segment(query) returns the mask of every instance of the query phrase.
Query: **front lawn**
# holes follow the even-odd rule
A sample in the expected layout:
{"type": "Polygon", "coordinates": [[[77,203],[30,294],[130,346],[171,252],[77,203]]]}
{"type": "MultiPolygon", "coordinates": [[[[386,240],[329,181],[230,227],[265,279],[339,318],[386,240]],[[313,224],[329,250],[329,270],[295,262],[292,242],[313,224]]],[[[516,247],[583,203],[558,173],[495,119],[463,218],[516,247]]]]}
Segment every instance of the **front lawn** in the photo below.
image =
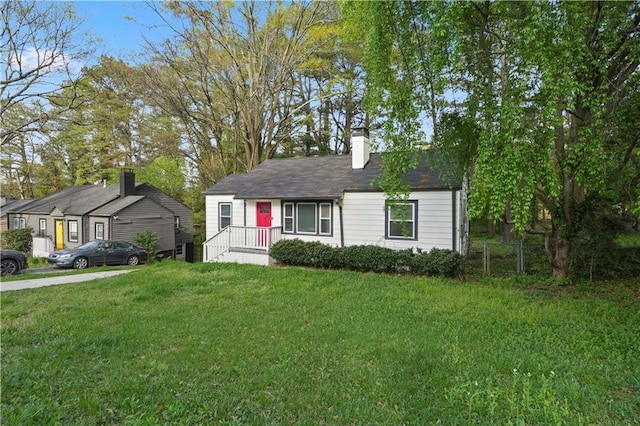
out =
{"type": "Polygon", "coordinates": [[[211,264],[184,264],[168,262],[142,268],[140,272],[92,282],[1,293],[2,383],[1,424],[468,424],[472,423],[519,424],[637,424],[640,402],[640,306],[638,283],[615,285],[607,292],[581,288],[558,291],[496,280],[470,284],[451,280],[332,271],[211,264]]]}

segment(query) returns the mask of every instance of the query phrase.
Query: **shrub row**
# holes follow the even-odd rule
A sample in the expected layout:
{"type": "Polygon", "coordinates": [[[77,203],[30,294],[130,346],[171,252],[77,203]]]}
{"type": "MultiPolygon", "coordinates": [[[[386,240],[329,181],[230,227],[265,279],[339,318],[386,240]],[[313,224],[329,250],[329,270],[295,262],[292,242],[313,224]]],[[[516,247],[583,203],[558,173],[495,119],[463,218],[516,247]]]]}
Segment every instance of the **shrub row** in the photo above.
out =
{"type": "Polygon", "coordinates": [[[2,248],[16,250],[28,253],[32,250],[32,228],[24,228],[20,229],[3,230],[0,239],[2,248]]]}
{"type": "Polygon", "coordinates": [[[301,266],[329,269],[345,269],[366,272],[409,273],[424,275],[441,275],[452,277],[459,275],[463,272],[464,258],[458,253],[450,250],[434,249],[428,252],[422,252],[414,253],[411,249],[398,251],[393,249],[370,245],[362,245],[343,247],[334,247],[318,242],[305,242],[299,239],[288,239],[279,241],[271,247],[270,252],[271,257],[280,263],[288,265],[301,266]]]}

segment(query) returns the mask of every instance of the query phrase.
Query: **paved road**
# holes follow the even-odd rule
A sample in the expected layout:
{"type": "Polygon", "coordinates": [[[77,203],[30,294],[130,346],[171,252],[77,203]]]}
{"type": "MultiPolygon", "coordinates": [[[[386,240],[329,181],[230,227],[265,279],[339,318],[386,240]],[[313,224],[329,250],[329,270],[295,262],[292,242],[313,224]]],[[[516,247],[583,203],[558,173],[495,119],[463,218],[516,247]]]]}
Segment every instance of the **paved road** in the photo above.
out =
{"type": "Polygon", "coordinates": [[[55,285],[74,283],[99,279],[136,271],[137,270],[115,270],[113,271],[104,271],[89,273],[51,277],[32,279],[4,282],[0,282],[0,292],[36,288],[55,285]]]}

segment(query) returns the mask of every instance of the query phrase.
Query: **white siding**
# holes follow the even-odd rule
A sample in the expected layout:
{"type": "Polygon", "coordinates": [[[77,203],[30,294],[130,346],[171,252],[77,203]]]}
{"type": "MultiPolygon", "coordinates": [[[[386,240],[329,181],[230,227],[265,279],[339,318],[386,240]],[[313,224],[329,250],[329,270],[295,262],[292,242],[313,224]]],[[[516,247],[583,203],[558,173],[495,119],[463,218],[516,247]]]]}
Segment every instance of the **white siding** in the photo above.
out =
{"type": "Polygon", "coordinates": [[[385,238],[385,194],[378,192],[356,193],[345,193],[343,214],[344,220],[344,242],[346,246],[364,244],[378,245],[395,249],[418,248],[428,251],[432,248],[453,249],[453,237],[452,232],[453,226],[452,191],[426,191],[410,193],[409,200],[418,200],[418,227],[417,240],[395,240],[385,238]]]}
{"type": "MultiPolygon", "coordinates": [[[[345,193],[343,203],[344,246],[370,244],[396,249],[417,248],[428,250],[433,248],[461,250],[462,231],[466,229],[462,224],[466,217],[464,210],[465,206],[465,194],[459,191],[444,190],[416,192],[411,193],[409,199],[418,201],[417,228],[417,240],[385,239],[385,194],[381,192],[345,193]]],[[[220,196],[206,195],[206,234],[207,240],[218,233],[218,203],[223,202],[233,203],[232,214],[232,225],[256,227],[256,202],[272,202],[272,226],[282,226],[282,199],[236,200],[231,196],[220,196]]],[[[332,236],[293,234],[282,234],[282,238],[287,239],[297,238],[306,241],[316,241],[335,246],[341,246],[341,236],[340,209],[335,200],[332,204],[332,236]]]]}
{"type": "Polygon", "coordinates": [[[233,225],[242,225],[242,218],[238,218],[238,214],[235,207],[234,199],[232,195],[224,196],[219,196],[205,195],[205,210],[206,218],[205,222],[206,234],[206,239],[208,240],[219,232],[218,215],[218,207],[219,203],[224,202],[234,203],[232,210],[232,216],[231,220],[233,225]]]}
{"type": "MultiPolygon", "coordinates": [[[[245,201],[241,200],[233,199],[232,202],[232,213],[231,224],[237,226],[247,226],[246,222],[245,211],[245,201]]],[[[216,205],[216,218],[217,216],[217,207],[216,205]]]]}
{"type": "Polygon", "coordinates": [[[367,193],[345,193],[343,203],[343,216],[344,242],[345,246],[366,244],[379,245],[384,246],[385,221],[384,208],[384,193],[377,193],[369,192],[367,193]]]}

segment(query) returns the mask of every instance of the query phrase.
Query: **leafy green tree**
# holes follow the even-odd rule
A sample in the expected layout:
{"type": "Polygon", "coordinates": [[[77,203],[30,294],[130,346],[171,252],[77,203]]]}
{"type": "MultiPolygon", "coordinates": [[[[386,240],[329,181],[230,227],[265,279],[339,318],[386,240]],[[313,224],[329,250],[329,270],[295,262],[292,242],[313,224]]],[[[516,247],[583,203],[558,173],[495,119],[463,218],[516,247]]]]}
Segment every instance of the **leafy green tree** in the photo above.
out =
{"type": "MultiPolygon", "coordinates": [[[[49,134],[49,139],[58,151],[58,158],[64,158],[67,173],[75,184],[95,183],[102,181],[116,182],[120,167],[133,167],[144,168],[160,155],[181,161],[184,157],[180,149],[180,131],[175,120],[162,111],[148,106],[153,96],[143,82],[144,78],[139,68],[130,66],[122,61],[104,55],[98,64],[83,69],[82,76],[76,87],[76,93],[84,99],[83,108],[61,114],[55,128],[49,134]]],[[[54,155],[45,157],[54,166],[59,166],[54,155]]],[[[47,155],[51,150],[45,145],[41,151],[47,155]]]]}
{"type": "MultiPolygon", "coordinates": [[[[473,154],[467,170],[471,185],[470,212],[475,217],[502,218],[507,205],[516,231],[522,232],[536,215],[531,206],[535,198],[552,214],[550,261],[557,281],[569,277],[572,246],[582,226],[581,215],[590,199],[610,196],[619,188],[633,183],[638,176],[634,158],[639,144],[638,107],[640,51],[640,2],[634,2],[481,2],[407,2],[347,3],[347,13],[366,35],[365,66],[368,73],[370,110],[382,118],[393,153],[387,167],[392,171],[408,166],[409,153],[422,138],[413,136],[421,132],[423,115],[431,116],[435,127],[444,113],[455,112],[478,124],[478,137],[471,148],[463,140],[455,148],[473,154]]],[[[444,138],[436,141],[444,149],[452,148],[444,138]]]]}
{"type": "Polygon", "coordinates": [[[165,193],[178,200],[183,200],[186,181],[185,175],[187,174],[186,168],[184,164],[166,157],[160,156],[141,170],[136,172],[136,180],[142,182],[146,182],[151,184],[165,193]]]}
{"type": "Polygon", "coordinates": [[[158,255],[159,253],[156,249],[156,244],[159,238],[154,231],[149,230],[145,230],[134,237],[134,244],[143,249],[147,250],[148,261],[151,262],[158,260],[158,255]]]}

